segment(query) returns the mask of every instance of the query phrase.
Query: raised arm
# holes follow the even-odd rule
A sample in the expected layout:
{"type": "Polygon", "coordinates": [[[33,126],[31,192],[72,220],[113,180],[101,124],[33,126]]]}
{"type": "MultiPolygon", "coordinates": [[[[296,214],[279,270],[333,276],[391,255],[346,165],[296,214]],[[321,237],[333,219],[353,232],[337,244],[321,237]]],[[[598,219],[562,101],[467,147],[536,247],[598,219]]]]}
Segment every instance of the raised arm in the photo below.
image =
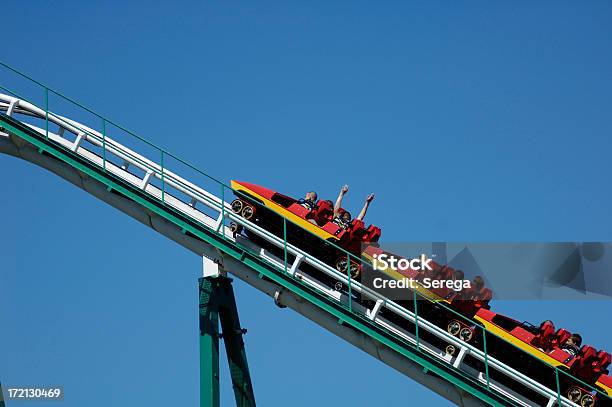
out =
{"type": "Polygon", "coordinates": [[[333,214],[336,218],[339,214],[339,209],[341,208],[342,204],[343,197],[348,191],[348,185],[344,185],[341,189],[334,206],[334,212],[333,214]]]}
{"type": "Polygon", "coordinates": [[[375,197],[373,193],[371,193],[366,199],[364,205],[359,214],[357,218],[358,220],[363,221],[364,218],[367,212],[367,210],[371,202],[374,198],[375,197]]]}

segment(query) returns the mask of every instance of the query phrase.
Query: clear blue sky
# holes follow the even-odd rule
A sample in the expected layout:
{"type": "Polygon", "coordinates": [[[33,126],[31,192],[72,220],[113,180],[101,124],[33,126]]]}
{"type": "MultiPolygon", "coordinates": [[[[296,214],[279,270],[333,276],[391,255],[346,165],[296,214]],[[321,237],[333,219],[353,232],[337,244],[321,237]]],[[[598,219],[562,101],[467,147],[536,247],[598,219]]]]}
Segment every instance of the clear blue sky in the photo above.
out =
{"type": "MultiPolygon", "coordinates": [[[[603,1],[579,2],[388,2],[217,2],[108,1],[105,5],[66,1],[3,4],[1,60],[17,67],[223,179],[250,180],[296,196],[315,188],[321,196],[334,197],[342,183],[351,184],[347,204],[355,213],[369,191],[378,193],[367,218],[382,226],[387,241],[610,241],[612,237],[610,154],[612,143],[612,3],[603,1]]],[[[197,278],[201,263],[196,256],[58,178],[26,162],[1,155],[0,314],[2,319],[0,381],[13,384],[63,384],[66,392],[65,406],[149,405],[196,405],[198,394],[197,278]]],[[[256,396],[261,406],[355,405],[364,406],[445,405],[449,403],[290,311],[277,309],[270,299],[241,282],[235,284],[256,396]]],[[[581,332],[587,343],[611,349],[609,325],[610,302],[528,303],[513,301],[494,305],[500,312],[537,322],[550,317],[560,326],[581,332]]],[[[233,403],[227,370],[222,370],[223,406],[233,403]]]]}

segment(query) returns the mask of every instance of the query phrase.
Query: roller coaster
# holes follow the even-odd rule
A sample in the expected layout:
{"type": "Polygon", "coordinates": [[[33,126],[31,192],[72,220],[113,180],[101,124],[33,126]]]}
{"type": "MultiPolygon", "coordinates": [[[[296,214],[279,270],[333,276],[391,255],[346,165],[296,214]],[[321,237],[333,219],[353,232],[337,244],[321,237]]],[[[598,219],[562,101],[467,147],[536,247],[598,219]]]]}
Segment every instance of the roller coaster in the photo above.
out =
{"type": "MultiPolygon", "coordinates": [[[[383,251],[377,244],[381,229],[354,222],[348,230],[340,231],[329,224],[329,204],[322,200],[310,211],[298,206],[295,199],[263,187],[235,180],[228,186],[172,154],[1,62],[7,73],[31,82],[44,98],[40,104],[1,83],[0,106],[0,152],[27,160],[52,172],[203,257],[204,271],[200,282],[201,406],[219,405],[218,391],[203,391],[201,387],[214,386],[216,356],[207,353],[221,336],[216,325],[220,314],[225,338],[241,374],[231,373],[238,405],[255,405],[242,339],[229,334],[241,331],[227,274],[241,279],[272,298],[276,305],[292,309],[457,405],[550,406],[612,406],[612,378],[608,377],[609,353],[584,345],[574,358],[560,349],[570,334],[546,321],[537,328],[493,312],[488,304],[492,294],[486,290],[470,293],[468,300],[421,287],[407,291],[405,300],[391,300],[361,282],[361,272],[371,266],[372,255],[383,251]],[[83,124],[79,118],[85,114],[98,123],[83,124]],[[62,114],[49,106],[50,99],[57,100],[62,114]],[[138,151],[154,152],[148,157],[138,151]]],[[[453,274],[450,267],[436,263],[432,278],[453,274]]]]}

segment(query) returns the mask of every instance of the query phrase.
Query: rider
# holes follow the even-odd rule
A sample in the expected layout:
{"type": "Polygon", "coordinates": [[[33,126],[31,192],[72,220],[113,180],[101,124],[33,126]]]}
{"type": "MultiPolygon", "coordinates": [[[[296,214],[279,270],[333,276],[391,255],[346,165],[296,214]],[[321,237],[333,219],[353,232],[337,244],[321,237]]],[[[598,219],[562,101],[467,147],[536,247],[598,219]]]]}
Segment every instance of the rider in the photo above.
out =
{"type": "Polygon", "coordinates": [[[572,355],[573,356],[577,356],[580,351],[580,348],[582,341],[581,335],[577,334],[572,334],[567,340],[561,347],[561,349],[567,353],[572,355]]]}
{"type": "Polygon", "coordinates": [[[313,191],[310,191],[306,193],[305,198],[300,199],[298,200],[298,204],[311,211],[315,209],[316,208],[317,194],[317,193],[313,191]]]}
{"type": "MultiPolygon", "coordinates": [[[[485,285],[484,279],[480,276],[476,276],[471,283],[469,287],[461,293],[461,299],[469,301],[477,301],[481,299],[480,294],[485,285]]],[[[464,273],[460,270],[461,274],[464,273]]]]}
{"type": "MultiPolygon", "coordinates": [[[[351,219],[351,213],[345,210],[341,211],[342,202],[344,195],[348,192],[349,188],[348,185],[344,185],[341,189],[337,199],[334,206],[334,210],[332,222],[341,227],[345,229],[350,225],[351,219]]],[[[375,198],[373,193],[366,198],[364,205],[357,218],[358,220],[362,221],[367,213],[367,210],[371,202],[375,198]]]]}
{"type": "Polygon", "coordinates": [[[473,281],[473,285],[475,289],[478,293],[483,289],[485,284],[484,279],[480,276],[476,276],[473,281]]]}
{"type": "Polygon", "coordinates": [[[453,280],[458,281],[463,281],[465,276],[464,272],[462,270],[456,269],[458,270],[454,270],[453,276],[453,280]]]}

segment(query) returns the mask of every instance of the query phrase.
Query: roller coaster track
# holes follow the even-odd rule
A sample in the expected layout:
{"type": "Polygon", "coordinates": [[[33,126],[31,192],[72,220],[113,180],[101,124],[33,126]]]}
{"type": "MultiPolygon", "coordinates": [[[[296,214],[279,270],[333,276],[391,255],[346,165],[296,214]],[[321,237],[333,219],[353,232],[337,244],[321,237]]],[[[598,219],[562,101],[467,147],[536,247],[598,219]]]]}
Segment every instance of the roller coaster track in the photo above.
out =
{"type": "MultiPolygon", "coordinates": [[[[482,405],[538,405],[520,393],[491,378],[493,370],[547,401],[547,405],[578,406],[560,394],[559,388],[549,388],[487,354],[482,350],[462,341],[430,322],[394,302],[371,290],[291,244],[237,215],[232,211],[227,199],[235,193],[227,186],[166,151],[41,84],[31,80],[43,90],[44,102],[39,106],[4,86],[0,86],[6,94],[0,94],[0,151],[41,166],[134,218],[199,255],[220,265],[223,272],[228,272],[273,298],[275,303],[292,309],[457,405],[471,406],[482,405]],[[99,119],[100,131],[53,112],[48,108],[49,95],[62,99],[70,112],[86,113],[99,119]],[[228,226],[228,222],[234,222],[283,252],[284,256],[278,257],[241,235],[234,236],[228,226]],[[453,356],[422,338],[424,331],[460,351],[453,356]],[[154,151],[157,156],[146,158],[127,144],[154,151]],[[304,263],[326,276],[325,281],[303,270],[304,263]],[[400,325],[380,315],[382,310],[404,321],[400,325]],[[191,180],[178,176],[179,167],[199,180],[191,180]],[[348,290],[336,290],[337,283],[341,283],[348,290]],[[355,293],[370,301],[356,300],[355,293]]],[[[26,77],[12,68],[0,63],[13,74],[26,77]]]]}

